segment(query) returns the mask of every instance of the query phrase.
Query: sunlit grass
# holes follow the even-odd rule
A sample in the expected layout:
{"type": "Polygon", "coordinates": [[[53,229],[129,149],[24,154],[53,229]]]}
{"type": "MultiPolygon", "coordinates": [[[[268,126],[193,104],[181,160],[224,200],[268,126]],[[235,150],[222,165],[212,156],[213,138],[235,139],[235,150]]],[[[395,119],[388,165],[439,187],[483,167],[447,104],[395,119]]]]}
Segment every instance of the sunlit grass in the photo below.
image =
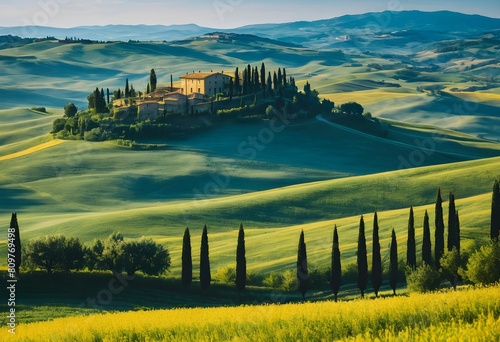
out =
{"type": "Polygon", "coordinates": [[[336,303],[332,302],[202,309],[180,309],[161,311],[130,312],[57,319],[53,321],[18,325],[16,340],[39,342],[57,340],[90,341],[100,340],[107,341],[223,341],[236,339],[241,341],[340,340],[355,339],[361,341],[377,339],[392,341],[401,340],[414,340],[423,341],[430,337],[437,342],[466,335],[469,340],[493,341],[500,337],[500,291],[497,287],[459,291],[384,298],[373,300],[360,300],[336,303]]]}

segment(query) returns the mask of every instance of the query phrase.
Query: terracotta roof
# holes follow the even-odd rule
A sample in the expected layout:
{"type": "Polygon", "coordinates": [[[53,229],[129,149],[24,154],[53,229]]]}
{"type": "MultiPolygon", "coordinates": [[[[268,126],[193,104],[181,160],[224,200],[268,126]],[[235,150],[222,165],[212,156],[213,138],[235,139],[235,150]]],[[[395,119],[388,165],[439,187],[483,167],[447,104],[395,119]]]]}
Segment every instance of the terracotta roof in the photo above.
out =
{"type": "Polygon", "coordinates": [[[199,72],[197,73],[193,73],[180,76],[181,79],[204,79],[209,77],[213,75],[218,75],[218,74],[227,76],[232,77],[226,74],[223,74],[219,72],[199,72]]]}

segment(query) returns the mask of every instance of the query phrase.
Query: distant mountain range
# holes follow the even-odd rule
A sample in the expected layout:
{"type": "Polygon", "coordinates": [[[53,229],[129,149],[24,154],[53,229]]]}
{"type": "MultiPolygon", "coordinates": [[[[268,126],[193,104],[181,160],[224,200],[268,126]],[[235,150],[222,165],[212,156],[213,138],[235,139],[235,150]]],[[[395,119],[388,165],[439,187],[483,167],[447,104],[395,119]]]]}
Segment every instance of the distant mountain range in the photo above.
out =
{"type": "Polygon", "coordinates": [[[376,41],[385,40],[392,38],[397,39],[395,45],[401,45],[401,41],[416,41],[422,43],[438,40],[464,38],[485,33],[500,33],[500,19],[492,18],[476,15],[470,15],[446,11],[432,12],[410,11],[396,12],[386,11],[375,13],[369,13],[358,15],[347,15],[331,19],[307,22],[303,21],[279,24],[263,24],[247,26],[233,29],[222,29],[203,27],[194,24],[165,26],[161,25],[119,25],[97,26],[83,26],[71,28],[59,28],[34,26],[14,27],[0,27],[0,35],[11,35],[26,38],[41,38],[49,36],[63,39],[67,37],[105,41],[127,41],[131,40],[148,41],[174,41],[203,35],[213,31],[256,35],[286,42],[318,48],[354,48],[358,50],[362,48],[370,49],[370,44],[376,41]]]}

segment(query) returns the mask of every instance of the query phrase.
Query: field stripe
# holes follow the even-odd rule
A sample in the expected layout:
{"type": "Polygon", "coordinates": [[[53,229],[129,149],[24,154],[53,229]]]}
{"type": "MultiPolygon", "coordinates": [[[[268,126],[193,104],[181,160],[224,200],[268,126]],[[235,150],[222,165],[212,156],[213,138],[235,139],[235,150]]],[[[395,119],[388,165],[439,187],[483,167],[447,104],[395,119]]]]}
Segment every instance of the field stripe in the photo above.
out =
{"type": "Polygon", "coordinates": [[[28,155],[45,149],[59,145],[67,141],[64,140],[57,139],[26,149],[22,151],[10,154],[4,156],[0,156],[0,161],[8,160],[28,155]]]}

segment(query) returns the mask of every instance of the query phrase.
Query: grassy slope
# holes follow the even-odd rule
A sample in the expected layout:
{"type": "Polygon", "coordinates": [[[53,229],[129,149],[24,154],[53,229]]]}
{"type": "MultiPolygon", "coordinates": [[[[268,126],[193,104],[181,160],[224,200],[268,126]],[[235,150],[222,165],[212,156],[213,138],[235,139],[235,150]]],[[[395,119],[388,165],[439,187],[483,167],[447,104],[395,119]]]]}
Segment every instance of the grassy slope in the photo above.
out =
{"type": "MultiPolygon", "coordinates": [[[[311,236],[311,241],[323,240],[331,234],[331,220],[346,217],[345,225],[351,226],[348,240],[355,236],[355,227],[360,214],[432,203],[436,188],[441,185],[445,193],[452,189],[459,199],[479,195],[490,191],[492,179],[498,176],[498,159],[395,172],[379,173],[401,168],[401,158],[408,160],[419,149],[399,147],[346,133],[316,122],[286,127],[252,160],[238,154],[238,146],[249,137],[259,134],[266,124],[249,124],[238,128],[224,127],[186,141],[171,142],[167,150],[154,152],[121,150],[111,145],[71,142],[3,163],[0,178],[4,215],[14,210],[20,211],[27,239],[40,235],[56,233],[79,236],[85,241],[119,230],[130,236],[150,235],[171,244],[175,259],[177,253],[174,244],[184,226],[190,226],[196,233],[205,222],[210,224],[215,253],[223,255],[221,265],[232,258],[231,243],[235,229],[242,220],[248,229],[249,240],[257,246],[269,241],[260,233],[279,234],[290,231],[283,253],[293,255],[296,229],[284,230],[279,228],[303,224],[329,226],[328,230],[311,236]],[[206,201],[189,201],[216,177],[228,177],[229,184],[211,192],[206,201]],[[368,174],[374,175],[311,183],[315,181],[368,174]],[[281,187],[299,183],[305,184],[289,188],[281,187]],[[237,197],[211,198],[241,194],[237,197]]],[[[83,107],[85,95],[77,92],[96,86],[122,86],[124,74],[139,88],[146,84],[150,66],[154,65],[160,79],[166,79],[174,62],[178,74],[195,69],[233,69],[237,65],[265,61],[268,69],[285,65],[289,75],[294,75],[300,83],[307,78],[322,94],[339,102],[356,99],[376,114],[397,115],[407,121],[424,120],[442,125],[441,116],[446,116],[449,127],[457,124],[456,115],[437,113],[447,107],[435,106],[437,98],[416,92],[416,85],[426,85],[425,81],[409,82],[391,79],[401,67],[395,65],[400,61],[369,57],[357,57],[362,67],[333,67],[351,60],[334,52],[318,54],[314,51],[271,46],[260,47],[241,45],[236,53],[233,45],[201,40],[165,44],[58,45],[47,42],[1,51],[7,55],[36,55],[38,60],[6,61],[7,78],[20,74],[31,75],[19,80],[19,88],[31,92],[42,83],[50,96],[65,88],[58,96],[66,100],[78,99],[83,107]],[[386,64],[385,70],[372,70],[365,66],[371,62],[386,64]],[[401,88],[379,87],[381,80],[401,84],[401,88]],[[62,68],[66,72],[64,80],[59,73],[62,68]]],[[[424,157],[423,166],[463,160],[473,155],[477,158],[498,155],[498,146],[460,133],[415,125],[396,125],[391,132],[411,143],[414,138],[427,139],[437,133],[441,136],[436,152],[424,157]],[[462,158],[447,153],[464,153],[468,154],[462,158]]],[[[0,113],[1,122],[11,126],[0,133],[0,155],[15,153],[45,142],[52,118],[17,109],[0,113]]],[[[425,75],[443,87],[464,79],[458,75],[425,75]]],[[[489,105],[497,98],[483,96],[477,101],[489,105]]],[[[398,229],[405,229],[404,210],[397,222],[398,229]]],[[[266,269],[282,268],[286,260],[281,260],[274,265],[268,265],[266,269]]],[[[475,124],[474,132],[493,125],[485,121],[486,125],[475,124]]],[[[470,207],[482,214],[486,210],[471,203],[470,207]]],[[[257,252],[259,262],[266,259],[265,253],[257,252]]],[[[460,99],[447,99],[449,105],[460,99]]],[[[470,123],[460,116],[459,123],[470,123]]],[[[484,218],[479,226],[485,228],[484,218]]]]}
{"type": "MultiPolygon", "coordinates": [[[[199,249],[198,237],[204,223],[208,223],[210,234],[211,260],[214,269],[234,262],[234,251],[239,223],[243,222],[246,229],[248,269],[264,275],[270,271],[292,267],[294,263],[297,237],[301,229],[305,229],[311,265],[327,266],[329,253],[331,249],[331,235],[334,224],[339,225],[344,263],[354,262],[359,215],[367,214],[366,225],[371,228],[371,214],[375,210],[382,211],[379,215],[383,253],[387,255],[390,229],[395,227],[400,241],[400,253],[404,252],[408,207],[414,204],[417,226],[417,244],[421,239],[421,225],[424,209],[428,210],[433,222],[433,207],[432,203],[438,186],[442,186],[443,195],[452,189],[458,198],[457,208],[460,212],[463,239],[485,240],[488,233],[491,180],[498,176],[500,158],[407,170],[373,175],[318,182],[229,197],[206,200],[196,203],[188,201],[175,204],[158,205],[147,208],[99,213],[95,212],[53,215],[29,212],[22,215],[23,237],[27,239],[46,234],[62,234],[81,237],[85,242],[97,237],[104,237],[114,231],[121,231],[127,236],[150,236],[168,245],[172,254],[173,274],[179,274],[181,241],[183,228],[188,225],[192,231],[194,251],[199,249]],[[403,208],[395,211],[385,211],[393,208],[403,208]],[[274,248],[279,240],[280,249],[274,248]]],[[[198,256],[196,251],[193,256],[196,265],[198,256]]]]}

